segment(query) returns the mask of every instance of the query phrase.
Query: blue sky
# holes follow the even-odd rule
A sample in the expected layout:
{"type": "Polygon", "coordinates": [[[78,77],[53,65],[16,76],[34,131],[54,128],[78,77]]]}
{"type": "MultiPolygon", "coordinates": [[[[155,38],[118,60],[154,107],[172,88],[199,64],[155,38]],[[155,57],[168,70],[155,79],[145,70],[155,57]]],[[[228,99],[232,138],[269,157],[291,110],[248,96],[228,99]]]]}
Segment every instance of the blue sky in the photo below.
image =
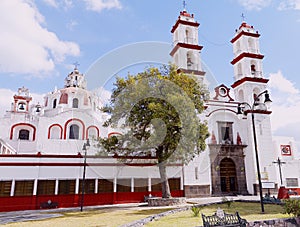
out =
{"type": "MultiPolygon", "coordinates": [[[[121,46],[139,42],[152,41],[165,42],[171,45],[172,37],[170,31],[183,7],[182,0],[132,0],[128,1],[122,0],[0,0],[0,90],[1,94],[0,103],[0,113],[9,108],[9,100],[19,87],[27,86],[38,100],[45,93],[53,90],[55,86],[63,87],[63,80],[73,67],[72,63],[79,62],[79,68],[84,74],[98,58],[121,46]]],[[[265,77],[270,78],[270,88],[273,101],[273,109],[272,120],[274,133],[295,136],[300,142],[300,133],[298,116],[300,112],[300,79],[299,75],[300,31],[300,0],[187,0],[187,9],[190,13],[194,13],[196,19],[200,24],[199,36],[200,44],[204,46],[202,53],[202,60],[210,69],[218,83],[233,84],[233,69],[230,62],[233,58],[231,40],[242,21],[241,14],[246,16],[245,20],[259,31],[261,35],[260,41],[261,51],[265,56],[264,63],[264,71],[265,77]]]]}

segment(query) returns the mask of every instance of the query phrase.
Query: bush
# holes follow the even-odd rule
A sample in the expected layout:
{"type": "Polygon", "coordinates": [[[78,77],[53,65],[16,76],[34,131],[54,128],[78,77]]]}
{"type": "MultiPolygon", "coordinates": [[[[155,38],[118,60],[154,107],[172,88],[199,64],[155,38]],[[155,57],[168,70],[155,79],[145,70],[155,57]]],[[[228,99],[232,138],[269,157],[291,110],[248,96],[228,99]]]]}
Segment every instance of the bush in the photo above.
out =
{"type": "Polygon", "coordinates": [[[291,214],[296,217],[300,217],[300,199],[286,199],[288,200],[284,200],[284,213],[291,214]]]}
{"type": "Polygon", "coordinates": [[[227,204],[228,210],[230,208],[233,202],[233,201],[231,198],[230,201],[227,197],[223,197],[222,200],[223,203],[226,204],[227,204]]]}
{"type": "Polygon", "coordinates": [[[202,207],[193,205],[191,209],[192,213],[193,211],[193,216],[195,217],[199,217],[201,209],[202,209],[202,207]]]}

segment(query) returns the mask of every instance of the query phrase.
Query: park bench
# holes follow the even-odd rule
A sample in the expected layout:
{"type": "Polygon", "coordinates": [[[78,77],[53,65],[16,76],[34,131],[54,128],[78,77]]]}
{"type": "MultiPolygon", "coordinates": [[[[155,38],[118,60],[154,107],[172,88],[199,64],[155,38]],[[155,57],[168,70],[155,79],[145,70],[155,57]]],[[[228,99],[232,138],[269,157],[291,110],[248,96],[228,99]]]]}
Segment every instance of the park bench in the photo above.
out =
{"type": "Polygon", "coordinates": [[[237,212],[234,214],[228,214],[223,211],[224,210],[218,209],[216,213],[215,214],[211,216],[207,216],[203,214],[202,213],[203,226],[206,227],[212,227],[210,226],[219,227],[223,226],[221,227],[237,226],[246,227],[247,222],[245,219],[241,218],[238,212],[237,212]]]}

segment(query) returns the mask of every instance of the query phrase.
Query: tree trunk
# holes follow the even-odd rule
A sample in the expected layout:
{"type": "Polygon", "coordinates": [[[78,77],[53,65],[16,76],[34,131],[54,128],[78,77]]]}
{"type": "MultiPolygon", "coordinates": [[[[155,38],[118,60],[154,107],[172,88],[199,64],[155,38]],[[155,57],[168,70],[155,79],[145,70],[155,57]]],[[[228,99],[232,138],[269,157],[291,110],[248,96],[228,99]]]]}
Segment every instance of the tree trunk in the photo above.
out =
{"type": "Polygon", "coordinates": [[[162,182],[161,181],[162,189],[162,198],[171,198],[171,196],[169,184],[166,172],[166,167],[165,163],[159,163],[159,168],[161,180],[162,182]]]}

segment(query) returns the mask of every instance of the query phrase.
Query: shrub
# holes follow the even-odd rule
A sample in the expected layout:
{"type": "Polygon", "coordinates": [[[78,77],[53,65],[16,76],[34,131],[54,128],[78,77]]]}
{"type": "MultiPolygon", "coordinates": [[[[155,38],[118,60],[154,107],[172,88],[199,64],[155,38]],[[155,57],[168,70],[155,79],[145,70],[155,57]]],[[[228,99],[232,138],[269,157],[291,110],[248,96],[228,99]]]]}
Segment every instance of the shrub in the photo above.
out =
{"type": "Polygon", "coordinates": [[[230,208],[233,202],[233,201],[231,198],[230,201],[227,197],[223,197],[222,200],[223,203],[226,204],[227,204],[228,210],[230,208]]]}
{"type": "Polygon", "coordinates": [[[202,207],[193,205],[191,209],[192,212],[194,217],[199,217],[201,209],[202,209],[202,207]]]}
{"type": "Polygon", "coordinates": [[[288,200],[284,200],[284,213],[290,214],[296,217],[300,217],[300,199],[286,199],[288,200]]]}

